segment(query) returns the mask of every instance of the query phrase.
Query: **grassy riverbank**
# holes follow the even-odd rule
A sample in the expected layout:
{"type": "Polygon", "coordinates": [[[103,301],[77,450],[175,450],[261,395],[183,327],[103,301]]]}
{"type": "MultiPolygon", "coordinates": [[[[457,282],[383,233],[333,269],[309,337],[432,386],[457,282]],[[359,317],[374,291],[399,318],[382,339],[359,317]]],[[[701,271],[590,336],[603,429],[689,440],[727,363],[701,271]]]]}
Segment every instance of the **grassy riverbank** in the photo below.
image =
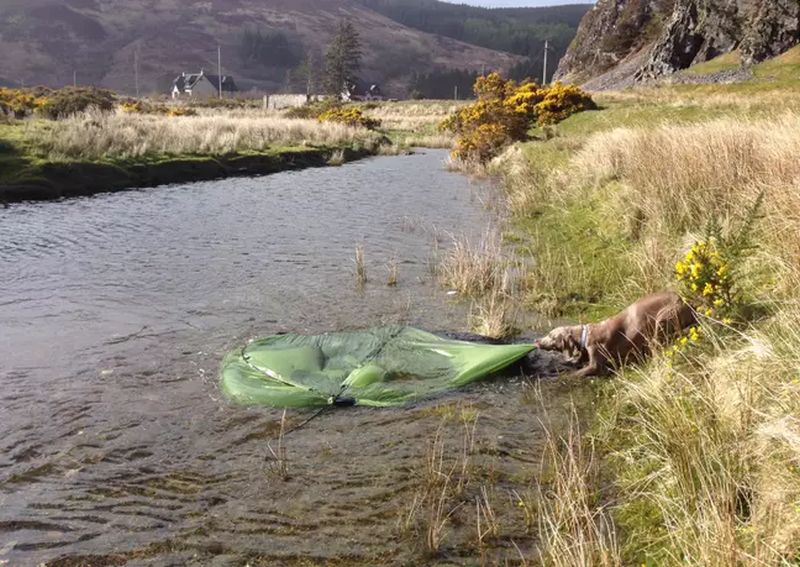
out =
{"type": "Polygon", "coordinates": [[[255,175],[290,169],[339,163],[381,151],[383,139],[379,133],[338,124],[285,118],[253,110],[227,110],[203,111],[196,116],[143,115],[120,112],[102,113],[89,112],[58,121],[31,119],[0,125],[0,200],[45,199],[87,194],[133,187],[210,179],[235,175],[255,175]]]}
{"type": "Polygon", "coordinates": [[[426,100],[424,101],[404,101],[396,102],[368,103],[363,105],[367,117],[381,121],[381,130],[396,144],[403,147],[409,147],[448,148],[452,146],[454,138],[452,133],[441,131],[439,127],[443,121],[466,103],[462,101],[446,101],[426,100]]]}
{"type": "Polygon", "coordinates": [[[711,226],[724,235],[736,236],[756,202],[763,201],[752,227],[753,248],[746,251],[735,272],[738,319],[730,323],[704,318],[700,340],[672,355],[662,354],[643,367],[630,368],[600,386],[602,404],[582,442],[564,443],[559,479],[558,509],[547,517],[543,551],[548,563],[559,565],[795,565],[800,553],[800,298],[800,104],[797,71],[798,49],[755,69],[756,80],[736,85],[670,86],[597,96],[602,110],[575,115],[556,127],[534,133],[539,139],[514,147],[491,165],[506,181],[510,223],[507,237],[526,262],[524,306],[549,315],[589,321],[611,314],[646,293],[676,286],[675,267],[695,241],[706,237],[711,226]],[[589,458],[592,446],[601,457],[598,474],[582,474],[599,466],[589,458]]]}

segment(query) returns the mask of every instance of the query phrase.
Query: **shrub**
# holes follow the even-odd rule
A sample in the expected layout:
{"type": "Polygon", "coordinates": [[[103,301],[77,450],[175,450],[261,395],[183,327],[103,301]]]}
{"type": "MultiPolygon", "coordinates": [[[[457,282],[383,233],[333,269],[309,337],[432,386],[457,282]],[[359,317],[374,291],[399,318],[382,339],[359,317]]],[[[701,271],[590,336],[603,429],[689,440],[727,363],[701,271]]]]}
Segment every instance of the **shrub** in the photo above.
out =
{"type": "Polygon", "coordinates": [[[728,234],[724,234],[719,224],[713,217],[706,230],[707,236],[695,242],[682,259],[675,264],[675,277],[684,290],[684,296],[699,313],[708,317],[721,318],[724,323],[730,323],[730,318],[736,315],[743,305],[743,299],[736,285],[737,280],[741,274],[741,266],[746,256],[757,247],[753,242],[753,233],[756,222],[759,220],[764,198],[763,192],[746,211],[740,226],[733,226],[728,234]]]}
{"type": "Polygon", "coordinates": [[[682,260],[677,262],[675,268],[676,279],[683,286],[686,295],[695,309],[707,316],[711,316],[722,310],[729,308],[733,302],[733,291],[732,287],[730,262],[720,251],[715,238],[696,241],[682,260]]]}
{"type": "Polygon", "coordinates": [[[596,105],[588,94],[575,85],[564,85],[558,81],[545,90],[543,99],[535,105],[535,112],[539,125],[551,125],[562,121],[572,115],[583,111],[596,109],[596,105]]]}
{"type": "Polygon", "coordinates": [[[128,100],[120,103],[120,110],[125,113],[132,114],[138,114],[145,113],[144,105],[142,101],[128,100]]]}
{"type": "Polygon", "coordinates": [[[462,160],[483,163],[496,156],[502,148],[513,142],[524,140],[531,126],[535,124],[552,124],[583,110],[595,107],[588,94],[573,86],[565,86],[557,83],[545,89],[530,81],[519,84],[512,80],[505,80],[498,72],[477,78],[474,89],[478,101],[464,107],[441,124],[439,129],[453,131],[458,136],[453,151],[453,156],[462,160]]]}
{"type": "Polygon", "coordinates": [[[53,92],[40,109],[45,116],[54,120],[68,117],[84,111],[90,108],[95,108],[101,111],[111,111],[115,105],[115,96],[111,91],[90,87],[67,87],[53,92]]]}
{"type": "Polygon", "coordinates": [[[166,114],[171,117],[193,116],[197,116],[198,114],[196,110],[190,107],[182,106],[174,106],[170,107],[166,107],[166,114]]]}
{"type": "Polygon", "coordinates": [[[27,117],[47,103],[47,99],[44,92],[38,92],[16,89],[0,88],[0,114],[9,117],[20,119],[27,117]]]}
{"type": "MultiPolygon", "coordinates": [[[[453,156],[466,161],[475,160],[483,164],[496,155],[500,149],[514,141],[524,139],[530,124],[528,108],[517,95],[520,87],[513,81],[503,79],[497,72],[478,78],[474,87],[478,100],[464,107],[443,122],[440,129],[453,131],[458,136],[453,151],[453,156]]],[[[526,92],[534,91],[535,85],[525,83],[526,92]]]]}
{"type": "Polygon", "coordinates": [[[214,97],[210,98],[201,98],[191,99],[188,103],[193,107],[198,108],[221,109],[235,110],[247,108],[251,106],[257,106],[261,104],[259,100],[249,100],[234,98],[223,98],[214,97]]]}
{"type": "Polygon", "coordinates": [[[129,99],[121,102],[119,107],[122,112],[128,114],[142,114],[163,115],[172,117],[183,116],[197,116],[198,114],[194,108],[186,106],[170,106],[159,103],[154,103],[143,100],[129,99]]]}
{"type": "Polygon", "coordinates": [[[324,113],[330,110],[342,106],[339,102],[332,99],[309,103],[302,106],[290,108],[284,113],[284,117],[295,119],[317,119],[324,113]]]}
{"type": "Polygon", "coordinates": [[[361,109],[356,107],[344,107],[340,106],[331,108],[319,115],[317,119],[321,122],[334,122],[343,124],[353,127],[362,127],[368,129],[375,129],[380,126],[380,121],[366,117],[361,109]]]}

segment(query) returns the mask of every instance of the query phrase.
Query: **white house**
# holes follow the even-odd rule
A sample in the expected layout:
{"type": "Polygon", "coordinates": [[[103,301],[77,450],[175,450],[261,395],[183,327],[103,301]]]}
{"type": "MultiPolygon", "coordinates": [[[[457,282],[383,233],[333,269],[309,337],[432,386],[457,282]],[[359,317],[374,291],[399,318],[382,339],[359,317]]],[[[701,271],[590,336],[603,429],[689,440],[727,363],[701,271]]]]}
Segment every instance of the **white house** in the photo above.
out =
{"type": "MultiPolygon", "coordinates": [[[[188,74],[184,72],[174,80],[171,94],[173,99],[179,98],[183,96],[203,98],[207,98],[219,96],[220,88],[220,75],[207,74],[202,70],[198,73],[188,74]]],[[[239,91],[232,76],[221,76],[222,92],[230,94],[239,91]]]]}

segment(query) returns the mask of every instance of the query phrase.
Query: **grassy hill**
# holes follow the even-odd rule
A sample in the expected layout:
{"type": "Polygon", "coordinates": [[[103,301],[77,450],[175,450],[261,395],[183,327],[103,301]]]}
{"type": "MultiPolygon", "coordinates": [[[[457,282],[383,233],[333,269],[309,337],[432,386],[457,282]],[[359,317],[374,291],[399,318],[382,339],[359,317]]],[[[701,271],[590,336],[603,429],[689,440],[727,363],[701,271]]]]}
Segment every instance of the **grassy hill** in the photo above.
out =
{"type": "Polygon", "coordinates": [[[485,10],[429,1],[422,2],[351,0],[219,0],[212,2],[173,0],[133,0],[123,3],[112,0],[6,0],[0,14],[0,51],[4,52],[0,82],[7,84],[62,86],[72,83],[102,85],[125,93],[135,92],[134,63],[138,56],[141,89],[143,93],[164,92],[180,71],[217,70],[217,45],[223,46],[223,72],[234,75],[240,88],[281,90],[294,80],[296,90],[300,82],[297,69],[310,56],[312,68],[320,71],[324,52],[337,24],[343,17],[352,20],[362,37],[364,52],[363,79],[381,82],[391,95],[402,96],[410,90],[411,76],[442,73],[448,70],[468,71],[468,77],[484,68],[525,73],[527,64],[537,68],[536,54],[530,63],[527,56],[540,52],[543,37],[553,39],[556,56],[566,48],[585,6],[535,10],[485,10]]]}

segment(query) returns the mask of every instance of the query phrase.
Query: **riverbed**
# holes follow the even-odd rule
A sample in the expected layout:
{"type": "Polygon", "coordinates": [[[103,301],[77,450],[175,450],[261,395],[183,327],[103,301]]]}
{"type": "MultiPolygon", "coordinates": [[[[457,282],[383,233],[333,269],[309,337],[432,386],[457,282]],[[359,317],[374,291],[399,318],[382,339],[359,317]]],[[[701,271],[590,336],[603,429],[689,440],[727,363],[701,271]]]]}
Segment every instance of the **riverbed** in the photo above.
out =
{"type": "MultiPolygon", "coordinates": [[[[562,419],[569,402],[568,385],[521,376],[506,376],[409,407],[386,410],[343,408],[320,415],[278,443],[282,410],[235,407],[221,395],[216,381],[223,354],[257,336],[285,332],[317,333],[399,323],[434,331],[466,332],[468,306],[451,298],[433,279],[431,264],[456,234],[479,238],[494,217],[484,205],[493,188],[444,169],[445,152],[431,150],[407,156],[374,158],[338,167],[154,188],[53,202],[14,204],[0,213],[0,565],[381,565],[409,565],[447,561],[458,564],[515,562],[533,550],[537,538],[519,498],[534,488],[542,453],[542,421],[562,419]],[[413,502],[423,499],[426,459],[439,434],[446,462],[463,454],[464,431],[475,426],[468,457],[470,474],[444,526],[438,553],[430,551],[428,511],[413,502]],[[486,490],[499,524],[492,539],[477,540],[475,500],[486,490]],[[364,246],[368,281],[363,287],[354,284],[355,247],[364,246]],[[398,265],[398,286],[386,285],[392,262],[398,265]]],[[[301,423],[311,415],[297,410],[285,414],[287,428],[301,423]]]]}

